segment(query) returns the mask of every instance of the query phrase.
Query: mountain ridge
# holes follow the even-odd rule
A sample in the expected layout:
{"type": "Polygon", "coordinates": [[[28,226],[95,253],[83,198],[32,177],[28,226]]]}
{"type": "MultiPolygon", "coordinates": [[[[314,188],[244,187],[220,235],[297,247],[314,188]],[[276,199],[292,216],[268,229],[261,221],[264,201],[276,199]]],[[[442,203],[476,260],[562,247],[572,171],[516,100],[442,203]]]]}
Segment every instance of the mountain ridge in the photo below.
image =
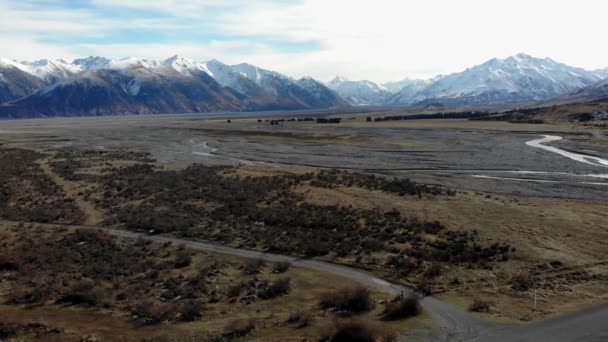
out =
{"type": "Polygon", "coordinates": [[[191,113],[215,111],[241,111],[295,109],[321,109],[350,106],[345,100],[319,82],[311,80],[305,82],[292,79],[279,73],[251,66],[258,74],[269,75],[263,80],[252,80],[233,66],[228,66],[214,60],[202,63],[176,55],[164,60],[139,59],[131,57],[115,61],[100,56],[76,59],[71,63],[60,60],[45,60],[33,62],[20,62],[4,59],[0,59],[0,117],[19,117],[132,114],[177,113],[191,113]],[[235,79],[219,77],[231,74],[235,79]],[[221,68],[226,69],[223,75],[219,72],[221,68]]]}
{"type": "Polygon", "coordinates": [[[325,84],[308,77],[297,79],[247,63],[228,65],[216,60],[199,62],[177,55],[161,60],[136,58],[132,57],[116,60],[95,56],[77,59],[72,61],[44,59],[30,62],[0,58],[0,117],[72,115],[99,115],[124,114],[223,111],[286,110],[321,109],[353,106],[437,106],[441,107],[510,105],[548,101],[555,98],[606,98],[606,87],[599,84],[608,76],[608,68],[591,71],[557,62],[549,58],[537,58],[524,53],[501,59],[495,58],[461,71],[425,80],[411,79],[381,84],[368,80],[355,81],[339,76],[325,84]],[[163,100],[148,98],[146,94],[167,97],[163,100]],[[107,99],[102,103],[96,100],[95,95],[107,99]]]}

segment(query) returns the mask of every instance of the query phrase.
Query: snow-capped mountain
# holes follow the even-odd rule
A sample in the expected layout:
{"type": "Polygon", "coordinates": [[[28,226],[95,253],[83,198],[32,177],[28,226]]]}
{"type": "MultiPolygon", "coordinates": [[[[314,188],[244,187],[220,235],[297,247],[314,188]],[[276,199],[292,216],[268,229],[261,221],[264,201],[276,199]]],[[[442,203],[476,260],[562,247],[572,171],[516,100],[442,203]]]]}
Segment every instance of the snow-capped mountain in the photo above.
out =
{"type": "Polygon", "coordinates": [[[608,78],[608,68],[604,68],[606,69],[599,69],[594,71],[594,73],[605,79],[606,78],[608,78]]]}
{"type": "Polygon", "coordinates": [[[340,96],[319,82],[309,78],[298,81],[277,72],[263,69],[250,64],[241,64],[232,66],[232,69],[252,81],[259,86],[268,94],[278,100],[280,107],[291,109],[302,108],[313,109],[320,105],[321,108],[348,106],[348,103],[340,96]]]}
{"type": "Polygon", "coordinates": [[[406,79],[402,81],[386,84],[384,85],[390,89],[397,89],[392,96],[388,97],[386,101],[387,104],[394,104],[415,103],[419,100],[425,99],[423,97],[417,98],[417,94],[438,80],[441,76],[431,79],[426,80],[414,79],[406,79]]]}
{"type": "Polygon", "coordinates": [[[140,59],[131,57],[119,60],[112,60],[101,57],[91,57],[75,60],[71,63],[60,60],[45,60],[34,62],[19,62],[3,59],[0,65],[0,103],[14,101],[0,106],[0,117],[71,115],[105,115],[131,113],[169,113],[287,109],[318,109],[348,105],[341,97],[314,80],[298,82],[278,73],[247,65],[231,67],[214,60],[200,63],[177,55],[165,60],[140,59]]]}
{"type": "Polygon", "coordinates": [[[347,106],[350,104],[341,97],[341,96],[323,84],[317,81],[310,77],[306,77],[296,81],[296,84],[307,92],[312,96],[312,101],[308,100],[311,102],[318,102],[330,107],[343,106],[347,106]]]}
{"type": "Polygon", "coordinates": [[[211,60],[201,64],[207,74],[214,78],[217,82],[226,87],[230,87],[241,94],[251,97],[263,96],[265,93],[263,89],[253,81],[241,73],[236,71],[230,66],[216,60],[211,60]]]}
{"type": "Polygon", "coordinates": [[[95,57],[91,56],[86,58],[79,59],[75,59],[72,64],[78,67],[80,71],[103,69],[111,68],[110,67],[113,62],[112,60],[102,57],[97,56],[95,57]]]}
{"type": "Polygon", "coordinates": [[[542,59],[523,54],[519,54],[505,59],[493,59],[487,62],[458,73],[454,73],[440,78],[418,92],[404,97],[399,93],[389,100],[389,104],[412,104],[441,103],[445,105],[499,105],[529,101],[537,101],[573,92],[597,82],[601,80],[601,76],[596,73],[556,62],[549,58],[542,59]]]}
{"type": "Polygon", "coordinates": [[[0,116],[9,117],[40,116],[103,115],[167,113],[185,113],[219,111],[238,111],[248,109],[248,104],[230,90],[221,86],[209,76],[203,73],[203,77],[186,76],[169,66],[156,65],[152,68],[145,68],[143,63],[133,63],[133,67],[127,67],[123,64],[118,64],[117,68],[88,70],[64,81],[58,82],[47,88],[34,94],[0,107],[0,116]]]}
{"type": "Polygon", "coordinates": [[[32,62],[23,61],[20,63],[24,68],[23,70],[39,78],[48,83],[54,83],[68,78],[75,75],[80,71],[78,67],[61,59],[55,60],[44,59],[32,62]]]}
{"type": "Polygon", "coordinates": [[[405,87],[416,88],[419,90],[423,87],[428,85],[433,80],[411,79],[407,78],[400,81],[383,83],[382,86],[392,93],[397,93],[404,89],[405,87]]]}
{"type": "Polygon", "coordinates": [[[232,66],[233,70],[234,70],[260,86],[266,91],[276,96],[280,93],[282,89],[289,86],[293,83],[290,78],[277,72],[266,70],[247,63],[244,63],[232,66]]]}
{"type": "Polygon", "coordinates": [[[45,84],[42,80],[22,70],[16,62],[6,59],[0,59],[0,103],[16,100],[28,96],[43,88],[45,84]]]}
{"type": "Polygon", "coordinates": [[[328,83],[328,87],[334,90],[350,103],[354,105],[383,105],[387,99],[391,94],[388,89],[371,81],[366,80],[360,81],[350,81],[343,77],[338,76],[328,83]]]}
{"type": "Polygon", "coordinates": [[[177,55],[165,60],[130,58],[113,60],[102,57],[89,57],[71,61],[45,59],[33,62],[0,59],[0,116],[11,117],[29,115],[103,115],[115,113],[152,113],[261,110],[316,109],[349,106],[349,102],[356,105],[415,105],[438,104],[446,106],[474,106],[505,105],[558,98],[575,99],[603,99],[608,81],[600,82],[608,76],[608,69],[589,71],[556,62],[548,58],[542,59],[521,54],[503,59],[494,59],[460,72],[427,80],[405,80],[382,85],[369,81],[351,81],[339,76],[326,85],[311,78],[294,79],[279,73],[248,64],[229,66],[218,61],[198,62],[177,55]]]}
{"type": "Polygon", "coordinates": [[[578,102],[601,101],[608,101],[608,78],[606,78],[594,84],[584,88],[572,94],[568,94],[551,100],[551,102],[561,103],[578,102]]]}

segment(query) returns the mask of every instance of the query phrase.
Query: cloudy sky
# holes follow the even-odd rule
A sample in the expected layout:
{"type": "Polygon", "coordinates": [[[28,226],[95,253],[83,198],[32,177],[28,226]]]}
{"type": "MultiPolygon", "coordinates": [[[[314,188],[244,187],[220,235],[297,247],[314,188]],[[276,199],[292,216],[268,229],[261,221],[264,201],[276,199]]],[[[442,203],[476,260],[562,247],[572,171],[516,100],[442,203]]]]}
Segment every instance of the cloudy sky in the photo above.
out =
{"type": "Polygon", "coordinates": [[[495,57],[505,57],[521,52],[591,69],[608,67],[608,49],[606,42],[608,2],[599,0],[292,0],[35,0],[0,0],[0,56],[16,59],[66,58],[100,55],[117,59],[129,56],[164,59],[176,54],[201,61],[215,58],[226,63],[248,62],[297,77],[308,75],[326,81],[338,74],[351,79],[368,79],[381,82],[412,78],[424,78],[460,70],[495,57]]]}

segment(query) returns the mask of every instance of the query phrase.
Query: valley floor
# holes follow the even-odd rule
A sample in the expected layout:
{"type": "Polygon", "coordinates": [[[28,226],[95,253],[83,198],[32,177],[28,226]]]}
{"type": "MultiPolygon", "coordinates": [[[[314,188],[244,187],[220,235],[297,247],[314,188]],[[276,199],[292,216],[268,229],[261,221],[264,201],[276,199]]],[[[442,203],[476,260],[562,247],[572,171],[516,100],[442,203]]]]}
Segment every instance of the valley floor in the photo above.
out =
{"type": "MultiPolygon", "coordinates": [[[[227,245],[305,256],[365,269],[391,281],[426,291],[468,310],[474,302],[483,303],[476,314],[493,320],[513,322],[544,319],[607,301],[608,274],[608,214],[606,210],[607,167],[581,162],[525,144],[551,134],[564,139],[546,144],[575,153],[607,160],[608,145],[594,129],[556,125],[535,125],[455,120],[431,120],[367,123],[364,116],[341,114],[343,122],[339,125],[286,121],[277,126],[256,119],[208,120],[195,116],[173,117],[168,116],[38,120],[3,122],[0,131],[2,164],[4,195],[0,216],[8,220],[109,226],[220,242],[227,245]],[[383,176],[409,177],[419,183],[385,180],[383,176]],[[358,173],[322,171],[327,168],[347,169],[358,173]],[[193,162],[220,168],[196,167],[193,162]],[[535,294],[537,309],[533,310],[535,294]]],[[[287,315],[292,307],[316,305],[317,298],[328,284],[341,284],[343,280],[328,281],[332,276],[292,268],[294,292],[271,305],[287,315]]],[[[19,311],[23,317],[66,317],[82,312],[83,321],[101,314],[110,326],[126,325],[123,314],[59,306],[41,307],[20,311],[20,307],[4,306],[8,312],[19,311]]],[[[219,303],[217,319],[172,326],[170,331],[206,329],[213,324],[219,332],[231,308],[219,303]]],[[[241,314],[268,318],[266,303],[241,314]]],[[[292,327],[284,329],[286,335],[319,336],[318,332],[303,335],[292,327]]],[[[429,324],[419,321],[410,322],[400,333],[429,324]]],[[[268,338],[271,329],[261,330],[257,338],[268,338]]],[[[158,336],[153,327],[140,332],[158,336]]],[[[377,321],[378,311],[366,315],[377,321]]]]}

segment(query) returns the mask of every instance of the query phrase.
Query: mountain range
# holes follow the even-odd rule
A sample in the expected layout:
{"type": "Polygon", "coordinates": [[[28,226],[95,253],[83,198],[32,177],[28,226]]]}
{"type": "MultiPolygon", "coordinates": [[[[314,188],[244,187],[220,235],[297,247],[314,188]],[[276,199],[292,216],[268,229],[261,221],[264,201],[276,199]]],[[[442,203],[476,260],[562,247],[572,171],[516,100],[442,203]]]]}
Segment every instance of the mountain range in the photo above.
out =
{"type": "Polygon", "coordinates": [[[33,62],[18,62],[0,58],[0,117],[43,117],[52,116],[181,113],[306,109],[318,109],[350,106],[343,98],[321,83],[309,78],[296,80],[275,72],[266,70],[247,64],[229,66],[217,61],[200,63],[179,56],[175,56],[163,61],[131,58],[116,61],[100,57],[77,59],[70,63],[63,60],[45,60],[33,62]]]}
{"type": "Polygon", "coordinates": [[[541,101],[578,92],[587,87],[591,87],[608,77],[608,69],[591,71],[559,63],[549,58],[542,59],[523,54],[519,54],[505,59],[493,59],[460,72],[440,76],[426,80],[407,80],[379,85],[369,81],[349,81],[339,77],[328,83],[329,87],[335,90],[353,104],[404,106],[438,104],[449,106],[506,105],[520,103],[541,101]]]}
{"type": "Polygon", "coordinates": [[[197,62],[177,55],[165,60],[155,60],[131,58],[113,60],[102,57],[89,57],[68,62],[64,60],[43,60],[32,62],[0,59],[0,118],[84,115],[103,115],[278,110],[321,109],[354,106],[419,106],[423,105],[470,106],[512,105],[520,103],[544,101],[561,97],[568,99],[603,99],[608,97],[608,69],[591,71],[559,63],[549,58],[536,58],[523,53],[503,59],[494,59],[462,71],[425,80],[409,78],[399,82],[380,84],[368,80],[351,81],[339,76],[325,84],[308,77],[296,79],[249,64],[228,65],[216,60],[197,62]]]}

